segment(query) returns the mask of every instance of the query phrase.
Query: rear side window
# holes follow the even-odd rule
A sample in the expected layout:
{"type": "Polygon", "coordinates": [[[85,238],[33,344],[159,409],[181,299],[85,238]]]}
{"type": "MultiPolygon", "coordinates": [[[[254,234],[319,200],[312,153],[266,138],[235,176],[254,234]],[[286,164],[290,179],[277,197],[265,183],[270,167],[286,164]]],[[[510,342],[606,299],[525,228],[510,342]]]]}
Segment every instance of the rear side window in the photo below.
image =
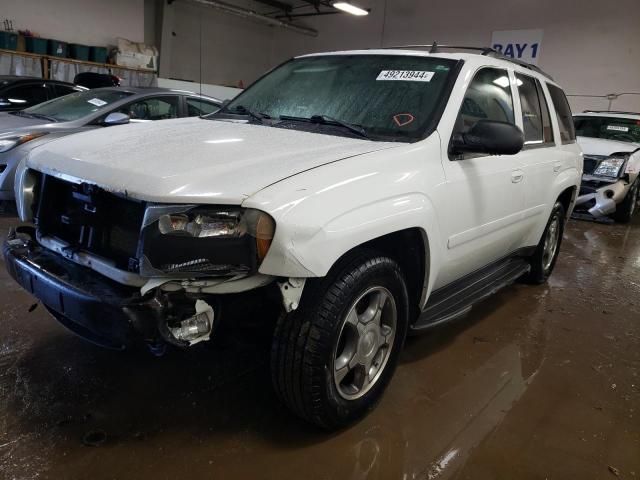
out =
{"type": "Polygon", "coordinates": [[[172,119],[178,117],[178,109],[179,97],[175,96],[162,96],[158,97],[145,98],[139,101],[131,103],[119,109],[118,111],[128,115],[131,120],[154,120],[172,119]]]}
{"type": "Polygon", "coordinates": [[[561,140],[563,144],[574,143],[576,139],[575,136],[575,129],[569,104],[563,91],[555,85],[547,84],[554,107],[555,108],[559,126],[561,140]]]}
{"type": "Polygon", "coordinates": [[[215,112],[221,108],[217,104],[197,98],[187,97],[186,102],[187,103],[188,117],[205,115],[215,112]]]}
{"type": "Polygon", "coordinates": [[[56,84],[50,84],[50,87],[53,91],[53,98],[74,93],[80,91],[84,91],[76,87],[64,85],[56,84]]]}
{"type": "Polygon", "coordinates": [[[490,120],[514,123],[514,115],[513,102],[508,73],[506,70],[491,68],[483,68],[477,72],[466,93],[454,129],[455,134],[467,133],[479,120],[490,120]]]}
{"type": "Polygon", "coordinates": [[[3,94],[3,95],[13,107],[24,108],[39,104],[45,102],[47,99],[47,91],[45,85],[42,83],[35,83],[33,84],[19,85],[12,88],[8,88],[3,94]]]}
{"type": "Polygon", "coordinates": [[[525,146],[530,148],[538,146],[544,146],[553,143],[553,132],[551,124],[551,120],[545,96],[540,83],[537,79],[524,75],[516,74],[518,88],[521,105],[523,127],[525,138],[525,146]]]}

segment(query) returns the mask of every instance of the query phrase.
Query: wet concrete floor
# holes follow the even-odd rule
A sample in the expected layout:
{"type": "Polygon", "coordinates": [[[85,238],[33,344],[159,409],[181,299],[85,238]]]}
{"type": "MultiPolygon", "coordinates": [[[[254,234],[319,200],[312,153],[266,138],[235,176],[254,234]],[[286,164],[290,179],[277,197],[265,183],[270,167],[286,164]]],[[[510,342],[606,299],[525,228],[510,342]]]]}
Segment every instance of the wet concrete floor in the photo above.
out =
{"type": "MultiPolygon", "coordinates": [[[[0,478],[13,479],[223,479],[574,479],[640,478],[640,221],[628,226],[572,221],[566,233],[561,258],[548,286],[513,285],[474,309],[465,320],[417,338],[409,339],[394,379],[378,408],[360,423],[338,434],[324,434],[291,417],[278,403],[271,390],[268,365],[269,327],[257,317],[230,329],[211,344],[155,359],[145,352],[114,353],[89,345],[57,324],[40,305],[11,281],[0,264],[0,478]]],[[[1,237],[16,219],[3,218],[0,222],[1,237]]]]}

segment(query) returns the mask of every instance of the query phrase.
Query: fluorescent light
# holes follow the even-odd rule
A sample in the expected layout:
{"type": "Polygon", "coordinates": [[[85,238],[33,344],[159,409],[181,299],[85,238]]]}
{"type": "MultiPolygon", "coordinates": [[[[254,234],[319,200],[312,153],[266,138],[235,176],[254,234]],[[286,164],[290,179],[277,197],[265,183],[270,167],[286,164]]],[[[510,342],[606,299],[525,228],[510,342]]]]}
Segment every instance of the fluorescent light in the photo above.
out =
{"type": "Polygon", "coordinates": [[[336,2],[331,5],[335,8],[343,11],[350,14],[358,16],[363,16],[368,15],[369,12],[350,3],[346,2],[336,2]]]}

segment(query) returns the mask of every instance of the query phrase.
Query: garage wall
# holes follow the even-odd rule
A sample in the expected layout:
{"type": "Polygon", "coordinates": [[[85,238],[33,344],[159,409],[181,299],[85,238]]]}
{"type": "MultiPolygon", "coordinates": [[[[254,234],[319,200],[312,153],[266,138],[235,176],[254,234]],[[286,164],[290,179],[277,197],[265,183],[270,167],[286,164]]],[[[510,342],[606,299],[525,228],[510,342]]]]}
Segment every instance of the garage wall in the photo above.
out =
{"type": "MultiPolygon", "coordinates": [[[[314,38],[240,18],[178,0],[172,5],[173,17],[168,27],[175,33],[169,52],[162,51],[161,76],[194,80],[199,79],[199,23],[201,19],[203,47],[202,77],[205,82],[229,85],[248,84],[269,68],[294,55],[316,51],[414,43],[430,43],[435,39],[441,43],[489,45],[493,30],[540,28],[545,31],[539,65],[563,85],[569,94],[598,95],[625,92],[640,92],[640,11],[637,7],[637,0],[619,0],[615,2],[554,0],[470,1],[431,0],[427,2],[416,0],[360,0],[358,4],[372,9],[372,14],[364,18],[341,15],[305,19],[304,24],[319,29],[320,35],[314,38]]],[[[570,97],[574,110],[588,108],[608,108],[608,100],[570,97]]],[[[640,96],[627,96],[613,102],[613,108],[640,110],[640,96]]]]}
{"type": "Polygon", "coordinates": [[[138,42],[144,41],[144,0],[3,0],[0,12],[0,19],[12,19],[15,30],[29,29],[46,38],[53,38],[67,42],[94,45],[114,45],[117,37],[121,37],[138,42]]]}

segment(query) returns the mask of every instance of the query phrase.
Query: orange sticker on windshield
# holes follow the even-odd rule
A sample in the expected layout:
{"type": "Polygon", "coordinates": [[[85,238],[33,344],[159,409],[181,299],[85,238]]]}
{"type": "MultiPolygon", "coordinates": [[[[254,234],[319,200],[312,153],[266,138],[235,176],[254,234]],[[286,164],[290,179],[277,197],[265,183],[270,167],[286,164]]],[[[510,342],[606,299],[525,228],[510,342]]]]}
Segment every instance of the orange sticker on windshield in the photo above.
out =
{"type": "Polygon", "coordinates": [[[400,127],[402,127],[408,125],[413,122],[416,118],[411,114],[407,113],[403,113],[401,114],[397,114],[393,116],[393,119],[396,124],[400,127]]]}

